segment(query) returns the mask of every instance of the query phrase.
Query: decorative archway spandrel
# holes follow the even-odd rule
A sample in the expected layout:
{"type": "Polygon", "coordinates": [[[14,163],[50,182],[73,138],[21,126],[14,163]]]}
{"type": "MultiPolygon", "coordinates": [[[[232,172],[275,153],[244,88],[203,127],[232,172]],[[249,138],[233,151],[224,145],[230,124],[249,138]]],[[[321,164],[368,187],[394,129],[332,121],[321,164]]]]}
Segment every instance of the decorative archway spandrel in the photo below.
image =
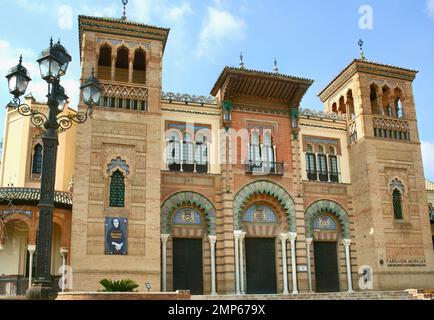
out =
{"type": "Polygon", "coordinates": [[[342,206],[335,202],[330,200],[319,200],[312,204],[308,207],[305,213],[306,237],[311,239],[313,236],[313,223],[316,217],[323,214],[328,213],[332,214],[339,220],[341,228],[342,235],[344,239],[351,239],[350,229],[349,216],[345,209],[342,206]]]}
{"type": "Polygon", "coordinates": [[[296,224],[295,205],[293,200],[286,190],[280,186],[272,182],[268,181],[256,181],[244,187],[238,192],[233,201],[234,223],[234,230],[241,230],[242,226],[241,221],[241,212],[250,197],[254,195],[261,194],[266,194],[271,196],[278,200],[284,209],[288,222],[288,227],[290,232],[296,232],[296,224]]]}
{"type": "Polygon", "coordinates": [[[171,196],[162,203],[161,210],[161,234],[170,234],[171,228],[171,216],[175,210],[181,206],[188,205],[193,205],[197,207],[202,210],[204,214],[207,221],[208,235],[216,235],[216,211],[214,206],[207,198],[200,194],[193,192],[180,192],[171,196]]]}

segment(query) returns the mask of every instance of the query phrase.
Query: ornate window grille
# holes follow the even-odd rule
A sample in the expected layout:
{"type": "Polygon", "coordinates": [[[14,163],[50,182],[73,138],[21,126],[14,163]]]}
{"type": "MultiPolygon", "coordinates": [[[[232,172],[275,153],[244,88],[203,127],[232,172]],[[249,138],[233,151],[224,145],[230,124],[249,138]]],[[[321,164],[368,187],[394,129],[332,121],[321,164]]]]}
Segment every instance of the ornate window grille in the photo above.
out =
{"type": "Polygon", "coordinates": [[[402,207],[402,196],[401,192],[397,189],[396,188],[393,192],[392,196],[393,198],[393,204],[394,218],[398,220],[404,219],[403,218],[402,207]]]}
{"type": "Polygon", "coordinates": [[[110,186],[110,207],[116,207],[121,208],[125,207],[125,185],[124,176],[120,170],[116,170],[112,175],[111,177],[110,186]]]}
{"type": "Polygon", "coordinates": [[[43,149],[41,145],[39,144],[37,144],[34,149],[33,159],[32,164],[32,174],[40,174],[42,173],[42,169],[43,149]]]}

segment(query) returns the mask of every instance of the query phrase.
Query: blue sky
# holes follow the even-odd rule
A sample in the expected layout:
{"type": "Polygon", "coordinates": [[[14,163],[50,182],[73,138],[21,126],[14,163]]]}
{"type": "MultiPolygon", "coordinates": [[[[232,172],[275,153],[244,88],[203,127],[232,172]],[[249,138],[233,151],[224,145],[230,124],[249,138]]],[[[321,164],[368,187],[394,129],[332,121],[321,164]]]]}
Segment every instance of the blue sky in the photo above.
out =
{"type": "MultiPolygon", "coordinates": [[[[359,54],[357,43],[360,37],[365,41],[365,54],[368,59],[384,63],[420,70],[414,85],[414,91],[426,176],[434,181],[434,133],[433,98],[428,93],[434,92],[434,0],[329,0],[284,1],[272,0],[130,0],[127,9],[128,19],[171,28],[164,61],[163,90],[177,92],[197,94],[208,94],[224,65],[238,66],[240,51],[244,53],[246,67],[271,71],[275,56],[281,72],[314,79],[315,83],[304,98],[301,106],[316,109],[323,109],[317,93],[359,54]],[[359,24],[366,16],[365,6],[372,10],[372,26],[359,24]]],[[[121,17],[121,0],[36,1],[26,0],[0,0],[3,9],[0,13],[0,73],[6,74],[8,68],[17,63],[19,54],[23,53],[25,66],[30,70],[33,81],[29,90],[39,99],[43,99],[46,87],[40,79],[35,59],[38,53],[47,46],[50,37],[59,38],[73,56],[71,68],[63,81],[73,104],[78,100],[78,81],[80,76],[77,16],[81,14],[112,17],[121,17]]],[[[0,90],[0,103],[5,106],[10,99],[5,78],[0,90]]],[[[3,129],[5,110],[0,113],[0,125],[3,129]]]]}

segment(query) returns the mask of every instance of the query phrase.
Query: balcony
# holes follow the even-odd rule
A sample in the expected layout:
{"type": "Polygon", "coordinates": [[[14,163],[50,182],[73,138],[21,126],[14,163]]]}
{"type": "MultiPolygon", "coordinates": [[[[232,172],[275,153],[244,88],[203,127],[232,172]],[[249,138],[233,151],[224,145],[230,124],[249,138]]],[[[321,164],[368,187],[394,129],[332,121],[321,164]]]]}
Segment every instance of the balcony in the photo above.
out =
{"type": "Polygon", "coordinates": [[[316,182],[321,182],[336,183],[340,183],[340,176],[341,174],[339,172],[335,173],[327,172],[307,171],[307,176],[309,181],[316,182]]]}
{"type": "Polygon", "coordinates": [[[187,163],[187,161],[183,161],[182,164],[173,162],[168,164],[168,167],[169,171],[174,172],[180,172],[201,173],[208,173],[209,169],[209,164],[207,163],[196,163],[198,162],[191,163],[187,163]]]}
{"type": "Polygon", "coordinates": [[[245,168],[246,173],[256,175],[274,175],[283,176],[284,172],[284,163],[282,162],[256,162],[250,161],[246,163],[245,168]]]}
{"type": "MultiPolygon", "coordinates": [[[[2,276],[0,279],[0,297],[21,297],[26,295],[26,292],[29,287],[29,278],[22,276],[2,276]]],[[[61,276],[52,276],[52,285],[55,290],[59,292],[61,290],[59,286],[59,280],[61,276]]]]}

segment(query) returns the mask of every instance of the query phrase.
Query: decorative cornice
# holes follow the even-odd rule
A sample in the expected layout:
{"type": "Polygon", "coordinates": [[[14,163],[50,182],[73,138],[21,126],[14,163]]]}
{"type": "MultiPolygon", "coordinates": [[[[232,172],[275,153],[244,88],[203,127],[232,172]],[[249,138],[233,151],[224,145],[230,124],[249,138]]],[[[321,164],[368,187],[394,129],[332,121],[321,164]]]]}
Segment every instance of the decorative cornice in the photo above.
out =
{"type": "Polygon", "coordinates": [[[316,110],[306,109],[308,108],[304,108],[300,110],[300,114],[301,116],[305,116],[309,118],[313,117],[314,118],[326,119],[335,120],[346,121],[346,119],[345,115],[341,115],[334,113],[325,112],[316,110]]]}
{"type": "Polygon", "coordinates": [[[391,65],[383,64],[367,60],[355,59],[318,94],[322,102],[326,101],[338,87],[339,87],[355,74],[358,72],[363,73],[378,75],[409,81],[413,81],[418,71],[410,69],[403,68],[391,65]]]}
{"type": "Polygon", "coordinates": [[[192,103],[201,104],[202,106],[205,104],[209,104],[216,105],[217,101],[215,97],[209,96],[208,97],[200,95],[200,96],[185,94],[169,92],[162,92],[162,100],[166,100],[170,102],[174,101],[178,102],[182,102],[186,104],[192,103]]]}
{"type": "Polygon", "coordinates": [[[123,36],[130,36],[136,38],[159,40],[163,42],[163,52],[164,52],[170,30],[171,29],[152,26],[136,22],[121,19],[111,18],[103,18],[80,15],[78,18],[79,30],[80,58],[81,56],[83,31],[92,31],[123,36]]]}
{"type": "Polygon", "coordinates": [[[162,111],[173,112],[191,114],[203,115],[212,116],[219,116],[222,114],[218,113],[202,112],[197,111],[185,110],[169,108],[161,108],[162,111]]]}
{"type": "Polygon", "coordinates": [[[241,112],[256,113],[267,114],[280,115],[289,116],[290,114],[290,110],[284,110],[280,109],[268,108],[264,106],[258,106],[243,104],[234,104],[232,109],[241,112]]]}

